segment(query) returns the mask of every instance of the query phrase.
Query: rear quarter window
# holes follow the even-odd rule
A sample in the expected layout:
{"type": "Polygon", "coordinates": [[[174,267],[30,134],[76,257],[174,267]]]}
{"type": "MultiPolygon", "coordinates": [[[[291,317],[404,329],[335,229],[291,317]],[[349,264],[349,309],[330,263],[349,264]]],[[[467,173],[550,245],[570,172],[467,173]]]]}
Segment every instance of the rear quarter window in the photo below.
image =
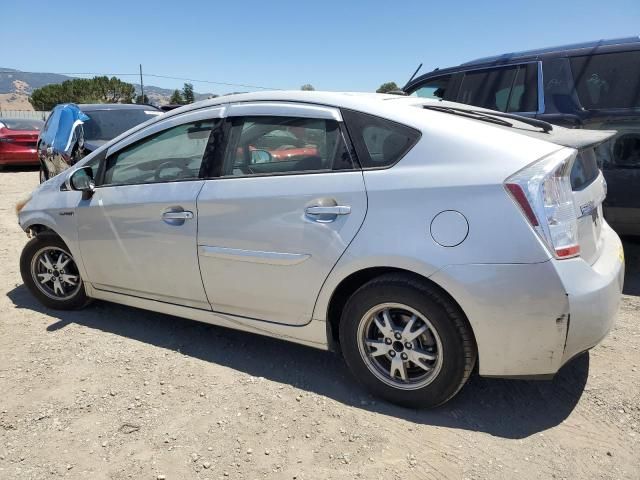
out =
{"type": "Polygon", "coordinates": [[[375,116],[349,110],[341,110],[348,131],[357,153],[362,168],[382,168],[391,166],[399,161],[420,139],[421,133],[417,130],[408,126],[375,116]]]}

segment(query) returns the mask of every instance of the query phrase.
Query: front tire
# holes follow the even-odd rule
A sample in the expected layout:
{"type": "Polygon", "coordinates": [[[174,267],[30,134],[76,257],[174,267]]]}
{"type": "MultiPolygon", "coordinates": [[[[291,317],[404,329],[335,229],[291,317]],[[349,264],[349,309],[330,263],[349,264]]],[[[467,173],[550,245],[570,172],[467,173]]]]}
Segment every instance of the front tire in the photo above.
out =
{"type": "Polygon", "coordinates": [[[466,318],[457,305],[436,287],[402,274],[388,274],[370,281],[354,293],[344,308],[340,324],[340,342],[344,357],[352,373],[372,393],[393,403],[412,408],[436,407],[451,399],[464,385],[472,372],[476,359],[476,345],[466,318]]]}
{"type": "Polygon", "coordinates": [[[85,292],[84,285],[76,264],[65,243],[56,235],[44,233],[33,238],[25,245],[20,258],[20,268],[23,281],[32,294],[45,306],[53,309],[66,310],[79,309],[86,305],[89,300],[85,292]]]}

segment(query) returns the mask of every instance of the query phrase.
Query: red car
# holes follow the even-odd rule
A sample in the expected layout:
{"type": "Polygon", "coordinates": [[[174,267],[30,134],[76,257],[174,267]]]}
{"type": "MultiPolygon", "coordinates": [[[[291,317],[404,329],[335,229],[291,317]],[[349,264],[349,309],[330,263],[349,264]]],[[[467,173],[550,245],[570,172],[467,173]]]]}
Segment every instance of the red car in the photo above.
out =
{"type": "Polygon", "coordinates": [[[39,133],[45,123],[41,120],[29,119],[0,118],[0,168],[6,165],[39,165],[36,145],[39,133]]]}

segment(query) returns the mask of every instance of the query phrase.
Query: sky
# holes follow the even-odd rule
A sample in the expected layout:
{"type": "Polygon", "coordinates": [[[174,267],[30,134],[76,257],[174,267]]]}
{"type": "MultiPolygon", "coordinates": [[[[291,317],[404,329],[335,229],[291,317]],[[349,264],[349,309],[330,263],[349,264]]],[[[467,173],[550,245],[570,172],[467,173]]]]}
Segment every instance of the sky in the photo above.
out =
{"type": "MultiPolygon", "coordinates": [[[[0,66],[26,71],[118,73],[135,73],[142,63],[143,73],[282,89],[297,89],[308,82],[318,90],[373,91],[384,82],[395,81],[401,87],[421,62],[423,73],[489,55],[598,39],[640,35],[640,0],[524,1],[485,0],[432,2],[427,0],[398,2],[333,0],[307,1],[244,0],[227,2],[196,0],[178,2],[165,0],[56,2],[40,0],[16,1],[0,0],[0,66]]],[[[213,84],[193,81],[196,92],[222,93],[256,90],[249,87],[213,84]]],[[[180,89],[185,81],[144,76],[144,84],[180,89]]],[[[137,77],[124,75],[121,79],[137,83],[137,77]]]]}

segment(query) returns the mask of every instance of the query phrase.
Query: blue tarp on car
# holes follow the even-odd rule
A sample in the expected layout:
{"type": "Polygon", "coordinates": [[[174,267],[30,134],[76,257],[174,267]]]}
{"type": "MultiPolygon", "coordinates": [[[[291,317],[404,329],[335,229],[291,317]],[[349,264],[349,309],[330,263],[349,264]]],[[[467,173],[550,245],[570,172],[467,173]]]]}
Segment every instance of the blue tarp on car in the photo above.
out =
{"type": "Polygon", "coordinates": [[[76,127],[89,120],[89,117],[81,111],[77,105],[73,104],[66,104],[59,108],[55,109],[46,128],[41,135],[45,142],[53,147],[55,151],[62,152],[70,156],[72,147],[75,143],[73,140],[76,133],[76,127]]]}

